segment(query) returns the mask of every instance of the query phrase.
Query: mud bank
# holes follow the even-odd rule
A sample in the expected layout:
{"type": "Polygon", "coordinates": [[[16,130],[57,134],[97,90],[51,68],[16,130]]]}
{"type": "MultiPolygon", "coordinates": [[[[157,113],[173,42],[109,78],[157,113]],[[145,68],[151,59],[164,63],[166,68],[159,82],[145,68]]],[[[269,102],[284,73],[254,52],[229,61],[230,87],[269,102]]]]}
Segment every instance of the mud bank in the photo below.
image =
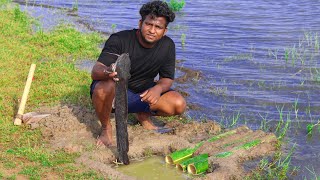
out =
{"type": "MultiPolygon", "coordinates": [[[[49,142],[48,146],[52,149],[62,149],[68,152],[75,152],[80,153],[80,157],[75,162],[84,165],[91,169],[97,170],[107,177],[121,179],[134,179],[134,177],[130,177],[112,168],[117,157],[116,148],[96,147],[95,145],[96,139],[100,131],[100,124],[93,110],[77,106],[58,106],[37,109],[37,112],[44,113],[50,113],[51,115],[43,119],[39,122],[30,126],[33,128],[40,128],[44,138],[49,142]]],[[[245,161],[254,159],[260,157],[271,155],[276,150],[275,145],[277,141],[276,136],[260,131],[253,131],[243,126],[236,129],[237,133],[213,142],[206,142],[202,147],[197,150],[196,154],[205,153],[209,153],[209,170],[206,176],[202,176],[203,179],[239,179],[247,174],[242,165],[245,161]],[[257,139],[259,139],[259,143],[252,147],[248,148],[235,148],[257,139]],[[232,152],[232,155],[225,157],[219,157],[215,155],[223,152],[232,152]]],[[[222,132],[220,126],[214,122],[204,122],[202,123],[192,122],[184,124],[177,120],[166,122],[155,120],[155,124],[161,124],[167,127],[174,127],[174,132],[171,134],[159,134],[152,131],[144,130],[133,118],[129,122],[128,130],[130,147],[128,153],[130,160],[142,159],[152,155],[157,155],[164,156],[182,148],[193,147],[199,142],[207,139],[222,132]]],[[[116,134],[114,129],[115,125],[114,119],[112,119],[114,136],[116,134]]],[[[117,137],[114,137],[115,142],[117,137]]]]}

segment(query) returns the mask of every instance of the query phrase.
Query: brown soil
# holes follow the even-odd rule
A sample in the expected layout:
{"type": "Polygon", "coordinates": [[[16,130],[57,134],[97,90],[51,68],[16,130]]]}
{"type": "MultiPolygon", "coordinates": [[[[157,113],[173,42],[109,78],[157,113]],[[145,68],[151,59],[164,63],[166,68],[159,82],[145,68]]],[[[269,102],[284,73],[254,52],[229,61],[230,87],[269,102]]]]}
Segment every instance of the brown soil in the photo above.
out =
{"type": "MultiPolygon", "coordinates": [[[[95,169],[107,177],[118,179],[134,179],[112,168],[117,155],[116,148],[95,147],[96,139],[100,131],[100,124],[93,110],[88,109],[76,106],[59,106],[48,108],[40,108],[37,112],[52,114],[36,124],[32,124],[30,128],[40,128],[44,138],[48,140],[50,148],[55,149],[63,149],[68,152],[77,152],[81,154],[76,162],[84,165],[91,169],[95,169]]],[[[234,178],[239,179],[247,174],[242,166],[243,161],[255,158],[270,155],[275,151],[275,144],[277,140],[275,136],[261,131],[253,131],[245,127],[239,127],[237,133],[210,143],[206,143],[195,153],[209,153],[209,160],[211,172],[207,174],[204,178],[211,179],[227,179],[234,178]],[[260,144],[247,150],[234,148],[244,143],[252,141],[256,139],[261,139],[260,144]],[[231,151],[235,153],[227,158],[217,158],[213,155],[225,151],[231,151]]],[[[170,121],[165,124],[166,127],[174,127],[174,132],[171,134],[158,134],[152,131],[145,130],[139,125],[135,124],[135,121],[131,120],[128,123],[129,144],[130,144],[128,153],[130,160],[139,159],[152,155],[159,155],[164,156],[182,148],[193,147],[199,142],[221,133],[221,127],[213,121],[202,123],[192,122],[185,124],[178,121],[170,121]]],[[[113,134],[116,135],[115,128],[114,119],[112,119],[113,127],[113,134]]],[[[158,119],[156,123],[160,124],[158,119]]]]}

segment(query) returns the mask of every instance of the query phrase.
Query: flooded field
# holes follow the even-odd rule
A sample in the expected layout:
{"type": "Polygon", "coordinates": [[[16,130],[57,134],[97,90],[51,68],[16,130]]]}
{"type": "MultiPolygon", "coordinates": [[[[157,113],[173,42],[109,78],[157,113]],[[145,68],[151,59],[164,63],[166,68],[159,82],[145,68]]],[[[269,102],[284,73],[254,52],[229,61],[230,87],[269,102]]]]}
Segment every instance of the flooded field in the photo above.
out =
{"type": "MultiPolygon", "coordinates": [[[[199,77],[190,78],[184,83],[175,83],[176,87],[182,89],[188,94],[187,102],[200,108],[190,108],[187,113],[191,118],[201,120],[214,120],[228,127],[244,124],[254,129],[275,130],[278,122],[290,122],[287,134],[287,142],[284,151],[288,153],[294,145],[295,150],[292,156],[291,164],[298,167],[298,175],[292,178],[300,179],[305,177],[313,179],[316,173],[320,173],[320,155],[319,150],[320,146],[318,126],[312,130],[313,137],[307,135],[307,124],[317,124],[320,118],[320,98],[319,94],[320,82],[320,57],[319,53],[320,11],[320,1],[279,1],[271,3],[267,1],[232,1],[186,0],[186,5],[181,12],[177,13],[176,21],[169,25],[168,35],[176,42],[178,66],[202,72],[199,77]]],[[[83,31],[97,31],[106,34],[126,29],[137,28],[139,17],[138,11],[144,0],[135,1],[123,0],[82,1],[68,0],[63,1],[57,0],[47,1],[35,0],[20,2],[22,8],[26,10],[40,21],[45,29],[49,30],[61,22],[74,24],[83,31]]],[[[84,61],[88,67],[90,67],[90,63],[84,61]]],[[[179,71],[176,76],[184,74],[179,71]]]]}

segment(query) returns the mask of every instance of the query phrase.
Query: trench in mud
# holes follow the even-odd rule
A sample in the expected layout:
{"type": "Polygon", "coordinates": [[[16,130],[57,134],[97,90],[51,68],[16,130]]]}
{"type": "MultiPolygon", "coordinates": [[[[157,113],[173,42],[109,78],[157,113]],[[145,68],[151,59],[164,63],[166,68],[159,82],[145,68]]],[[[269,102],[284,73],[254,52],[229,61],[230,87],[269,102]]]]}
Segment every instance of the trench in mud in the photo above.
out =
{"type": "Polygon", "coordinates": [[[152,156],[154,157],[149,157],[140,161],[132,161],[129,166],[123,166],[115,167],[115,169],[127,175],[143,180],[156,180],[160,179],[173,180],[185,180],[189,178],[189,176],[181,171],[175,168],[175,166],[167,164],[164,160],[164,157],[160,156],[152,156]]]}

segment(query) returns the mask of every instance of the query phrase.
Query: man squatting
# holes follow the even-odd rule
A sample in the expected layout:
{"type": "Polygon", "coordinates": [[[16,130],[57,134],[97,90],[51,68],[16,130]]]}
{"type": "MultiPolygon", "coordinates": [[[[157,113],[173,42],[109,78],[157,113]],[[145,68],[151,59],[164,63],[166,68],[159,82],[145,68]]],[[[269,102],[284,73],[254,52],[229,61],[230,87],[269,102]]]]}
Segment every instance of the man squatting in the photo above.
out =
{"type": "Polygon", "coordinates": [[[136,117],[140,123],[145,129],[152,130],[161,133],[163,129],[154,125],[150,118],[152,115],[165,116],[170,116],[182,114],[185,110],[186,106],[186,101],[179,93],[171,89],[174,80],[175,66],[175,45],[172,39],[166,36],[168,24],[174,21],[175,15],[170,9],[165,1],[152,1],[143,5],[140,10],[141,19],[139,21],[139,29],[127,30],[112,34],[106,42],[104,47],[97,61],[92,70],[92,83],[90,88],[90,92],[96,113],[102,125],[101,133],[97,140],[97,145],[114,146],[112,135],[112,126],[110,122],[110,115],[112,111],[112,106],[115,95],[115,81],[118,81],[116,72],[109,72],[119,55],[123,53],[128,53],[131,61],[131,68],[130,72],[131,76],[128,83],[128,113],[136,113],[136,117]],[[156,83],[154,79],[159,74],[159,79],[156,83]]]}

